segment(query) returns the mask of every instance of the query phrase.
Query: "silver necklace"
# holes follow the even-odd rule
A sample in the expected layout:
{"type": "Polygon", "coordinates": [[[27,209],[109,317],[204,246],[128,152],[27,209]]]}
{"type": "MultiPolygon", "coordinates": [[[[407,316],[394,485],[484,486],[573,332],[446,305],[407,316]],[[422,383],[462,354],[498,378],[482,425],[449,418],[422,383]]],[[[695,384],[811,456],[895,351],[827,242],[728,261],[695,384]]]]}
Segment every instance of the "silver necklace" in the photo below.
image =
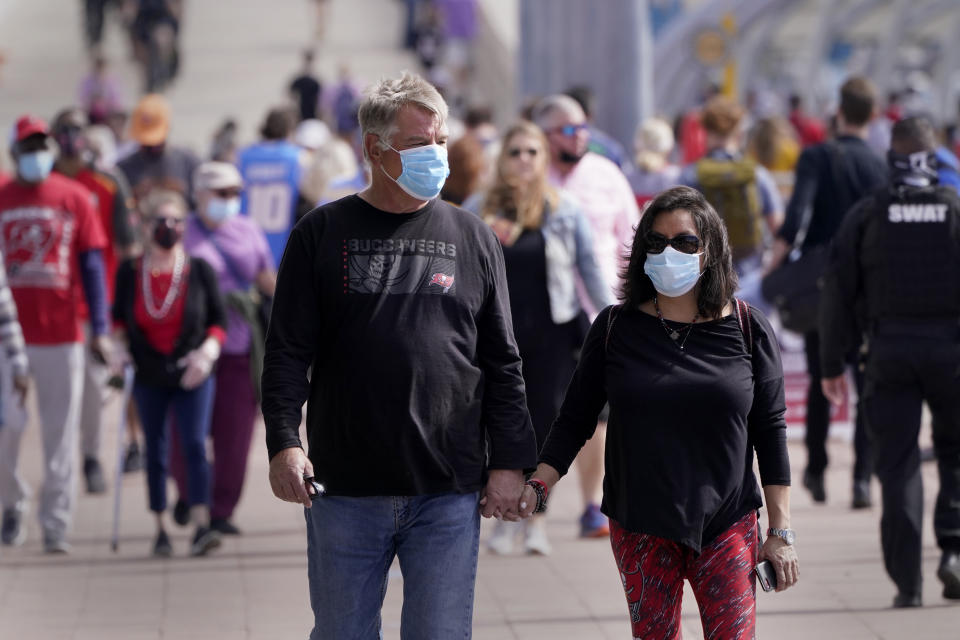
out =
{"type": "Polygon", "coordinates": [[[667,325],[659,307],[657,296],[654,294],[653,301],[655,310],[658,318],[664,330],[672,341],[683,351],[685,346],[685,343],[691,332],[694,325],[699,317],[699,311],[693,318],[690,323],[677,329],[672,329],[667,325]],[[684,339],[677,343],[682,334],[684,339]]]}
{"type": "Polygon", "coordinates": [[[145,256],[142,267],[142,293],[147,314],[154,320],[161,320],[168,314],[179,293],[185,262],[183,250],[177,250],[176,252],[171,284],[160,306],[158,308],[153,298],[150,282],[150,272],[149,255],[145,256]]]}

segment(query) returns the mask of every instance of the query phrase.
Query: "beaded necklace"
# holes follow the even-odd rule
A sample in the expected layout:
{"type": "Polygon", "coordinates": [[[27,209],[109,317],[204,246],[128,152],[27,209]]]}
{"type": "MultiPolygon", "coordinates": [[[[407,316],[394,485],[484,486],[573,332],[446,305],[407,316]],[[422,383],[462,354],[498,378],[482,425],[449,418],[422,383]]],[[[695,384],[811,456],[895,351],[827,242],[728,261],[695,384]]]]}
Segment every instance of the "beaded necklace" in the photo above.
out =
{"type": "Polygon", "coordinates": [[[657,296],[654,294],[653,301],[657,316],[664,330],[672,341],[683,351],[685,343],[690,334],[695,323],[699,316],[699,312],[697,312],[689,324],[678,329],[671,329],[666,323],[659,306],[657,296]],[[682,340],[678,342],[683,332],[686,332],[682,340]]]}
{"type": "Polygon", "coordinates": [[[148,315],[155,320],[161,320],[168,314],[179,293],[185,262],[184,253],[181,249],[176,252],[171,284],[160,306],[158,308],[153,298],[150,282],[149,254],[144,257],[141,269],[141,280],[144,305],[148,315]]]}

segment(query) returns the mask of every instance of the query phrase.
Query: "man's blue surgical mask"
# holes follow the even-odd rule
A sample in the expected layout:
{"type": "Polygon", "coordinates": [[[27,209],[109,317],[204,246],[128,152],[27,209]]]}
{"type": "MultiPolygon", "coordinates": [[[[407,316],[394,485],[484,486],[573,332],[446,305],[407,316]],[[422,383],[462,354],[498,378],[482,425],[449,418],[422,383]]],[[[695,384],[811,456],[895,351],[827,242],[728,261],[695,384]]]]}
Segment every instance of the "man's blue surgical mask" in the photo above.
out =
{"type": "Polygon", "coordinates": [[[383,172],[410,196],[418,200],[431,200],[439,195],[447,177],[450,173],[446,148],[436,144],[428,145],[402,150],[398,150],[385,143],[388,148],[397,152],[401,160],[402,170],[400,176],[394,180],[381,165],[383,172]]]}
{"type": "Polygon", "coordinates": [[[216,223],[218,223],[240,214],[241,202],[239,197],[223,198],[214,197],[210,199],[207,205],[206,212],[207,218],[216,223]]]}
{"type": "Polygon", "coordinates": [[[17,159],[18,173],[21,178],[26,181],[32,183],[39,183],[44,181],[49,175],[52,169],[54,162],[54,155],[52,151],[48,150],[40,150],[33,152],[20,154],[17,159]]]}
{"type": "Polygon", "coordinates": [[[669,297],[679,297],[690,291],[696,284],[701,275],[699,259],[702,253],[688,254],[679,251],[668,245],[660,254],[648,253],[644,266],[644,271],[650,278],[655,288],[659,294],[669,297]]]}

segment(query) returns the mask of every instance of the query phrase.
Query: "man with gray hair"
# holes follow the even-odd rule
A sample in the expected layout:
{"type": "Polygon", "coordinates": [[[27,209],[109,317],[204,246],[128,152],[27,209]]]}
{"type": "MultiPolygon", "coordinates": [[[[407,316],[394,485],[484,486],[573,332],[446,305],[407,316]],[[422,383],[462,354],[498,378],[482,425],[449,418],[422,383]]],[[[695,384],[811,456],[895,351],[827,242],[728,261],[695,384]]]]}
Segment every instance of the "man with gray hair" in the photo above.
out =
{"type": "Polygon", "coordinates": [[[364,191],[311,210],[294,228],[282,259],[267,340],[262,387],[272,490],[278,498],[306,506],[310,595],[316,621],[310,639],[378,638],[389,565],[398,556],[405,583],[400,637],[420,639],[470,638],[480,515],[517,520],[524,472],[536,464],[535,437],[526,408],[520,361],[514,338],[502,254],[496,236],[480,219],[437,199],[447,175],[447,106],[436,90],[419,76],[408,74],[375,84],[359,107],[364,154],[371,168],[371,184],[364,191]],[[299,430],[303,401],[307,401],[308,456],[302,451],[299,430]]]}
{"type": "MultiPolygon", "coordinates": [[[[585,113],[578,102],[569,96],[558,94],[545,97],[535,105],[532,116],[537,125],[545,132],[550,148],[550,179],[553,185],[568,192],[580,206],[590,225],[595,255],[604,279],[615,295],[619,294],[619,271],[625,263],[625,255],[632,243],[634,229],[639,220],[639,211],[631,188],[626,178],[616,164],[599,154],[588,151],[589,131],[585,113]]],[[[580,536],[586,538],[600,538],[609,535],[608,523],[598,504],[603,471],[606,408],[595,436],[584,446],[578,458],[580,483],[585,508],[580,520],[580,536]]],[[[594,308],[588,296],[581,295],[582,306],[594,317],[599,310],[594,308]]]]}

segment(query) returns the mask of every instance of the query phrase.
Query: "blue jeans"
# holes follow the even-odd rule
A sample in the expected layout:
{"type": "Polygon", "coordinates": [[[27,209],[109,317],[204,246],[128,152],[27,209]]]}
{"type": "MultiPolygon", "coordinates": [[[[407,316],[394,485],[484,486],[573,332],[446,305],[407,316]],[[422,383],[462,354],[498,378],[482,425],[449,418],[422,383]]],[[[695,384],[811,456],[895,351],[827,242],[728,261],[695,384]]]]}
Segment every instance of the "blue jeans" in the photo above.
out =
{"type": "Polygon", "coordinates": [[[206,452],[206,441],[210,426],[214,388],[214,379],[211,375],[198,387],[192,390],[161,387],[138,383],[134,385],[133,394],[143,428],[147,462],[146,466],[148,485],[150,511],[163,512],[167,507],[166,493],[169,453],[169,439],[167,431],[167,417],[172,409],[180,438],[187,470],[188,503],[192,506],[210,504],[210,467],[206,452]]]}
{"type": "Polygon", "coordinates": [[[376,640],[381,638],[381,609],[387,586],[388,573],[394,557],[398,557],[403,578],[403,604],[401,620],[401,639],[406,640],[450,640],[471,638],[474,594],[479,538],[478,493],[402,497],[324,497],[314,501],[312,508],[305,510],[308,539],[308,570],[311,604],[316,620],[309,640],[376,640]]]}

